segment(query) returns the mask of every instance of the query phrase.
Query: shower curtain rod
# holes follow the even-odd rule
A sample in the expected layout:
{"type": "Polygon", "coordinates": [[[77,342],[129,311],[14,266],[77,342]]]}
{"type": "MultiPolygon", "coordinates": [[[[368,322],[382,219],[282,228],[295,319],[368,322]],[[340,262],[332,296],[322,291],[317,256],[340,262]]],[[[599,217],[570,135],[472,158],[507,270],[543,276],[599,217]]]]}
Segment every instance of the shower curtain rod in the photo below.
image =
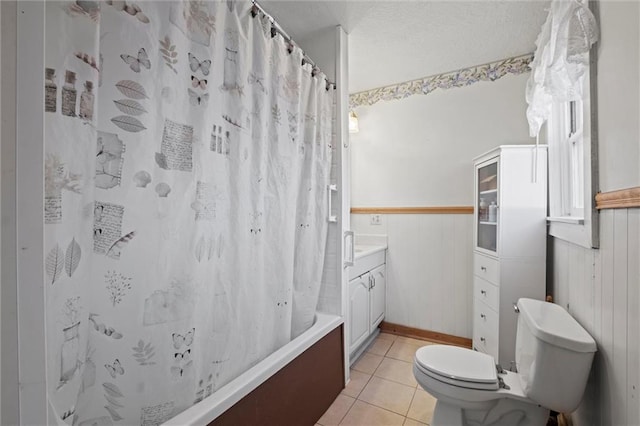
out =
{"type": "MultiPolygon", "coordinates": [[[[268,18],[271,23],[271,34],[273,38],[278,33],[292,46],[294,45],[300,47],[282,28],[269,13],[265,11],[263,7],[254,0],[251,0],[253,6],[251,10],[252,17],[255,17],[259,11],[268,18]]],[[[315,77],[316,72],[320,70],[320,69],[308,55],[301,48],[303,55],[302,65],[305,65],[305,63],[309,63],[313,68],[312,73],[315,77]]],[[[332,85],[334,90],[336,89],[336,84],[328,79],[325,73],[325,80],[327,84],[327,91],[332,85]]],[[[291,47],[289,51],[291,54],[291,47]]]]}

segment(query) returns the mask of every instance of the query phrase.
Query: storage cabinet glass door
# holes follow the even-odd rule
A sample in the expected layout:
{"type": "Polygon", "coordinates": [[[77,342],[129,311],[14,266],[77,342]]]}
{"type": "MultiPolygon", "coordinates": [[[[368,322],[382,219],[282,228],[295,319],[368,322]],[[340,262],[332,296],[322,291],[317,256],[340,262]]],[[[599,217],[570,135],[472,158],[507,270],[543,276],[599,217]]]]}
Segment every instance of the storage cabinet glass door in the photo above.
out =
{"type": "Polygon", "coordinates": [[[498,223],[498,180],[498,158],[480,165],[476,169],[476,182],[477,186],[476,191],[477,196],[476,203],[476,217],[477,225],[476,246],[481,249],[496,253],[497,249],[498,223]]]}

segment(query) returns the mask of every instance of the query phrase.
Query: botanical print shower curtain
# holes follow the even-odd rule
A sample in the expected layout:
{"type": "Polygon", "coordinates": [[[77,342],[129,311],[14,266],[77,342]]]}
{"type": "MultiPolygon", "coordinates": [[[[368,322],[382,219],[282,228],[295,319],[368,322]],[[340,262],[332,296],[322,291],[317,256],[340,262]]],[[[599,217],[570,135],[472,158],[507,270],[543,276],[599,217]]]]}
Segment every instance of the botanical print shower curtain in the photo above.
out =
{"type": "Polygon", "coordinates": [[[46,2],[45,113],[45,265],[47,312],[47,380],[50,405],[61,423],[82,425],[159,424],[203,399],[312,325],[320,286],[327,230],[327,198],[332,136],[333,95],[322,74],[302,64],[302,52],[277,36],[272,38],[267,18],[252,15],[250,2],[135,2],[105,1],[46,2]]]}

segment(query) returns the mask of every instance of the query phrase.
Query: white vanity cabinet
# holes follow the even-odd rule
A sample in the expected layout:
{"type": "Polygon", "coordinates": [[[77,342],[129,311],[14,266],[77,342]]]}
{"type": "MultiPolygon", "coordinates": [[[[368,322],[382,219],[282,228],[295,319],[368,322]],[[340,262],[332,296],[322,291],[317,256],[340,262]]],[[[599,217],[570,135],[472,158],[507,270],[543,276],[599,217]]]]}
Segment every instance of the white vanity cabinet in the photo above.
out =
{"type": "Polygon", "coordinates": [[[519,298],[526,297],[542,300],[545,294],[547,190],[547,146],[516,145],[512,146],[501,146],[475,159],[474,253],[473,258],[473,348],[489,354],[505,368],[510,368],[515,360],[515,343],[517,315],[513,307],[519,298]]]}
{"type": "Polygon", "coordinates": [[[349,320],[350,326],[350,352],[359,347],[368,337],[370,325],[369,321],[370,301],[370,276],[368,273],[359,277],[350,280],[349,285],[349,302],[350,316],[349,320]]]}
{"type": "Polygon", "coordinates": [[[383,264],[370,271],[369,275],[371,280],[370,297],[369,326],[372,332],[380,323],[383,320],[385,312],[386,296],[386,264],[383,264]]]}
{"type": "Polygon", "coordinates": [[[356,255],[355,264],[350,268],[349,297],[349,354],[354,355],[372,335],[384,317],[386,300],[386,248],[380,248],[369,253],[365,253],[361,256],[356,255]]]}

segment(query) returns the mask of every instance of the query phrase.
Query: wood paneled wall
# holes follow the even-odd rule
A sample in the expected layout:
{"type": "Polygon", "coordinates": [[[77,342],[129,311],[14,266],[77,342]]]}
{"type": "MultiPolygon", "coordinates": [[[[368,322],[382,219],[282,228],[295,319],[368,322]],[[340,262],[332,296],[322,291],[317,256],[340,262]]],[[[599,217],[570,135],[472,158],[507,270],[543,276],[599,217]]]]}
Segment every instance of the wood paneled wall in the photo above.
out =
{"type": "Polygon", "coordinates": [[[590,333],[597,341],[598,349],[584,399],[580,407],[574,414],[574,425],[640,425],[640,208],[603,210],[600,214],[600,250],[586,249],[558,239],[551,239],[549,264],[550,268],[550,288],[554,293],[555,301],[566,308],[590,333]]]}
{"type": "Polygon", "coordinates": [[[370,216],[366,214],[352,214],[352,227],[357,234],[384,234],[388,235],[387,268],[387,297],[385,321],[403,326],[468,338],[472,337],[472,272],[473,214],[381,214],[381,225],[370,225],[370,216]]]}

